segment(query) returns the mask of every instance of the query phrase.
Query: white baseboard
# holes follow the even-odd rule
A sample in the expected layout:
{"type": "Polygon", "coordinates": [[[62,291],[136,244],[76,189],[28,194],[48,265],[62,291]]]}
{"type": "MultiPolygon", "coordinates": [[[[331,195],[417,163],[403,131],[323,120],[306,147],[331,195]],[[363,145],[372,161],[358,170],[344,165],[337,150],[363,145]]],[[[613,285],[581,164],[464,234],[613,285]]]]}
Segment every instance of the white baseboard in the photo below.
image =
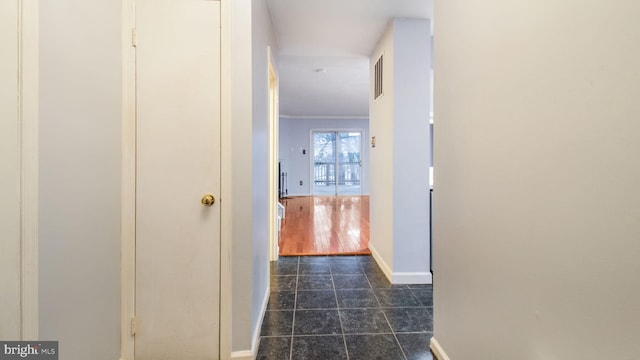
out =
{"type": "Polygon", "coordinates": [[[393,274],[391,283],[395,284],[433,284],[431,272],[397,272],[393,274]]]}
{"type": "Polygon", "coordinates": [[[377,251],[374,246],[370,243],[369,248],[372,254],[372,256],[389,281],[391,281],[393,277],[391,269],[381,256],[377,251]]]}
{"type": "Polygon", "coordinates": [[[375,261],[392,284],[433,284],[431,272],[393,272],[388,265],[373,246],[369,243],[369,248],[375,261]]]}
{"type": "Polygon", "coordinates": [[[437,360],[450,360],[450,359],[437,341],[435,337],[432,337],[430,343],[430,348],[437,360]]]}
{"type": "Polygon", "coordinates": [[[260,319],[254,332],[252,340],[252,347],[251,351],[252,351],[254,357],[256,357],[259,344],[259,338],[260,334],[265,313],[267,308],[270,295],[270,282],[268,282],[266,290],[264,295],[260,312],[260,319]]]}
{"type": "Polygon", "coordinates": [[[231,359],[238,360],[252,360],[256,357],[259,344],[259,338],[266,309],[267,308],[270,294],[270,284],[268,284],[267,288],[264,295],[260,312],[260,319],[253,334],[251,350],[235,351],[231,353],[231,359]]]}
{"type": "Polygon", "coordinates": [[[252,360],[256,357],[253,356],[253,352],[250,350],[246,350],[242,351],[236,351],[231,353],[231,359],[238,360],[252,360]]]}

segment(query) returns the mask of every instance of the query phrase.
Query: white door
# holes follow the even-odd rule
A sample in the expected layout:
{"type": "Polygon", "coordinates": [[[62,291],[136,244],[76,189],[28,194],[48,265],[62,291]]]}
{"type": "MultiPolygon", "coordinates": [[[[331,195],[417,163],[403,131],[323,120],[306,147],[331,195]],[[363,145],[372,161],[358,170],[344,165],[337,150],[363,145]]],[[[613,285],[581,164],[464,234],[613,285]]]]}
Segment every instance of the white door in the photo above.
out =
{"type": "Polygon", "coordinates": [[[207,0],[136,0],[137,126],[136,247],[136,317],[135,356],[136,360],[185,359],[219,359],[220,209],[217,201],[208,207],[200,202],[204,195],[210,194],[217,198],[220,191],[220,17],[219,2],[207,0]]]}

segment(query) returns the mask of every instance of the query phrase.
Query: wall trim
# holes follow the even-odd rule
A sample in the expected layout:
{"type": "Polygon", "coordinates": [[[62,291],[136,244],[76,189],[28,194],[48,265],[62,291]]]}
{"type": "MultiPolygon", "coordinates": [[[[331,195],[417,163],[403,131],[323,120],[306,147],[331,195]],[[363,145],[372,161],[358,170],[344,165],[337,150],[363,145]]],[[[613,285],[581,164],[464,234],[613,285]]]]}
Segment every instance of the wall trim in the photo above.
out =
{"type": "Polygon", "coordinates": [[[254,333],[252,339],[252,351],[254,358],[257,354],[258,346],[259,346],[260,334],[265,314],[267,309],[268,303],[270,296],[270,281],[269,281],[266,288],[265,293],[263,297],[262,305],[260,311],[260,319],[255,329],[254,328],[254,333]]]}
{"type": "Polygon", "coordinates": [[[253,352],[250,350],[244,350],[242,351],[235,351],[231,353],[231,359],[242,360],[252,360],[254,359],[253,352]]]}
{"type": "Polygon", "coordinates": [[[439,360],[450,360],[450,359],[437,341],[435,337],[432,337],[430,343],[430,348],[435,357],[439,360]]]}
{"type": "Polygon", "coordinates": [[[369,246],[372,256],[379,266],[385,275],[392,284],[432,284],[432,272],[393,272],[389,266],[382,257],[372,244],[370,242],[369,246]]]}
{"type": "Polygon", "coordinates": [[[21,172],[20,176],[21,206],[20,210],[21,230],[21,340],[37,340],[39,336],[39,291],[38,274],[39,270],[38,215],[39,113],[39,0],[21,0],[19,4],[19,78],[20,164],[21,172]]]}
{"type": "Polygon", "coordinates": [[[135,273],[136,199],[136,108],[135,49],[131,42],[132,32],[135,27],[135,5],[134,0],[122,0],[122,26],[121,33],[122,55],[122,78],[121,141],[122,145],[121,162],[121,282],[121,304],[120,354],[122,360],[133,360],[135,352],[135,340],[131,333],[131,320],[135,315],[135,273]]]}
{"type": "Polygon", "coordinates": [[[369,248],[372,254],[372,256],[385,275],[390,282],[393,278],[391,269],[390,268],[379,253],[375,248],[371,242],[369,244],[369,248]]]}
{"type": "Polygon", "coordinates": [[[432,276],[431,272],[394,272],[391,283],[396,284],[432,284],[432,276]]]}
{"type": "Polygon", "coordinates": [[[220,182],[221,186],[220,201],[221,212],[220,241],[220,314],[219,318],[220,324],[219,341],[220,359],[225,360],[234,357],[231,351],[232,323],[232,286],[231,282],[232,256],[232,209],[233,205],[231,201],[232,180],[231,137],[232,133],[231,128],[232,121],[231,110],[232,106],[231,61],[232,17],[231,0],[221,0],[220,4],[221,18],[221,100],[220,133],[221,137],[220,144],[220,171],[221,177],[220,182]]]}

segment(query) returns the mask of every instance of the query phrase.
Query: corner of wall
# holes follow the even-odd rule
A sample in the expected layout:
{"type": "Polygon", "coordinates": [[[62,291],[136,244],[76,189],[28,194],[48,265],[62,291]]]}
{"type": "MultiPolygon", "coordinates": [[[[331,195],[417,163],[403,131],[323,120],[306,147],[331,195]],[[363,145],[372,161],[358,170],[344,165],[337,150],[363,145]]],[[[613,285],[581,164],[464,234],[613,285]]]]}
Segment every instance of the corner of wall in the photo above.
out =
{"type": "Polygon", "coordinates": [[[392,266],[389,265],[376,249],[374,245],[370,243],[369,246],[372,256],[387,278],[392,284],[432,284],[432,273],[427,271],[428,272],[395,272],[391,270],[392,266]]]}
{"type": "Polygon", "coordinates": [[[389,265],[375,248],[373,244],[369,243],[369,248],[372,254],[372,256],[385,275],[389,280],[391,282],[393,278],[393,274],[389,265]]]}

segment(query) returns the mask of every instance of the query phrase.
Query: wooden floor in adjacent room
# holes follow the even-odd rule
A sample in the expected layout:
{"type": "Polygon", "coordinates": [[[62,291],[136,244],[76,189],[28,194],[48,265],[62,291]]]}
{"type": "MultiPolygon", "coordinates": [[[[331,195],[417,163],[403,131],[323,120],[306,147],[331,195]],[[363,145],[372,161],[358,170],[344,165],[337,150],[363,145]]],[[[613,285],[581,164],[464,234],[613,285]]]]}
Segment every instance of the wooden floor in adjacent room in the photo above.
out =
{"type": "Polygon", "coordinates": [[[285,207],[285,216],[281,225],[279,245],[279,256],[318,255],[367,255],[371,253],[368,247],[369,241],[369,196],[316,196],[314,197],[293,197],[279,200],[285,207]]]}

